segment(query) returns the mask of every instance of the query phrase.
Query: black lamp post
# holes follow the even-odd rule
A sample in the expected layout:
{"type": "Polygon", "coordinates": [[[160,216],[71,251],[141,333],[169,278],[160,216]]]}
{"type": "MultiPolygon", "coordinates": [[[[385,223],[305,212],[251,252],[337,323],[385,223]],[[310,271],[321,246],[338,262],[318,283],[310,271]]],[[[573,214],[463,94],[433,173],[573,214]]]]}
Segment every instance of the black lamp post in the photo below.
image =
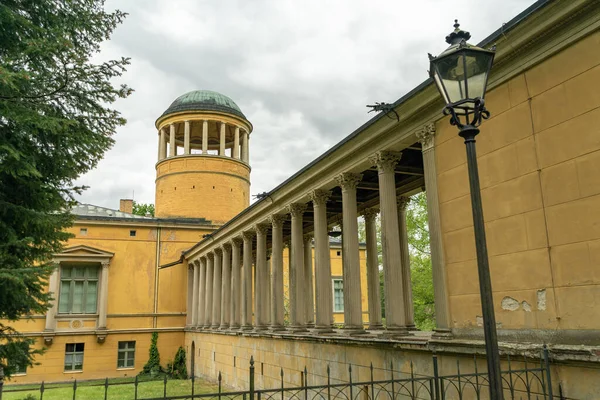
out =
{"type": "Polygon", "coordinates": [[[458,127],[460,136],[464,138],[466,149],[475,237],[479,280],[482,308],[490,393],[490,400],[503,400],[503,394],[495,316],[483,216],[475,143],[475,136],[480,132],[478,128],[483,119],[489,118],[489,113],[484,106],[484,98],[489,74],[495,53],[494,48],[488,50],[466,43],[470,38],[470,33],[459,29],[459,22],[455,20],[455,30],[445,38],[450,47],[436,57],[430,56],[430,73],[446,103],[443,113],[451,116],[450,123],[458,127]]]}

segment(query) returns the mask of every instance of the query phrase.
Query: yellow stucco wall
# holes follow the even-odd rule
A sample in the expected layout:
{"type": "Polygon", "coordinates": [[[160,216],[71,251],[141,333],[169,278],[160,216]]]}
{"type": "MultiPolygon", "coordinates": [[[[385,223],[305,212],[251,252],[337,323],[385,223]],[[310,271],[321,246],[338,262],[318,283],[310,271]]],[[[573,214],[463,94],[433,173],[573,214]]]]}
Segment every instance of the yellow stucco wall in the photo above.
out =
{"type": "Polygon", "coordinates": [[[250,192],[250,169],[246,164],[228,157],[205,155],[190,155],[168,158],[157,164],[156,195],[156,217],[161,218],[175,218],[179,217],[194,218],[204,218],[214,224],[223,224],[235,216],[249,205],[250,192]]]}
{"type": "MultiPolygon", "coordinates": [[[[600,254],[600,179],[597,172],[600,168],[600,63],[600,33],[597,32],[491,91],[486,97],[486,105],[493,117],[481,125],[481,133],[477,138],[477,150],[497,322],[502,329],[600,329],[600,307],[589,307],[600,302],[600,275],[598,265],[600,254]]],[[[440,206],[452,324],[456,328],[477,327],[481,311],[464,144],[454,127],[445,119],[437,122],[436,160],[440,206]]]]}
{"type": "MultiPolygon", "coordinates": [[[[73,316],[66,314],[57,314],[56,333],[45,354],[35,358],[41,364],[27,370],[27,374],[15,377],[10,383],[16,383],[128,376],[136,375],[147,360],[151,334],[154,329],[159,330],[159,347],[163,364],[174,357],[177,348],[183,344],[183,329],[185,325],[187,276],[187,266],[183,264],[159,270],[156,282],[157,267],[179,259],[181,252],[201,240],[203,234],[212,230],[201,227],[192,229],[147,227],[137,225],[102,223],[78,220],[69,231],[76,236],[67,242],[66,248],[78,245],[83,245],[114,253],[109,268],[109,279],[107,313],[107,324],[108,334],[104,343],[98,343],[95,331],[97,324],[97,315],[73,316]],[[85,343],[83,372],[64,372],[65,343],[85,343]],[[135,369],[116,369],[118,341],[136,340],[135,369]],[[73,320],[80,320],[84,324],[76,329],[71,324],[73,320]],[[136,237],[130,236],[130,230],[136,230],[136,237]],[[159,297],[154,296],[157,288],[159,297]],[[87,229],[84,235],[81,228],[87,229]]],[[[45,316],[37,316],[32,319],[19,321],[10,324],[24,334],[35,337],[38,347],[43,343],[42,335],[45,327],[45,316]]]]}

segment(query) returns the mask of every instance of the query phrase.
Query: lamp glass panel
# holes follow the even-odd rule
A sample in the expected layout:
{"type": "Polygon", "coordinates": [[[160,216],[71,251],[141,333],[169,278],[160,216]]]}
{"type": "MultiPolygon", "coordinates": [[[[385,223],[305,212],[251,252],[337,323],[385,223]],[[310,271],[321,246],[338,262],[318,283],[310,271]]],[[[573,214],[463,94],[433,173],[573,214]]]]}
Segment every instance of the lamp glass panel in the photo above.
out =
{"type": "MultiPolygon", "coordinates": [[[[466,67],[466,73],[463,73],[467,80],[467,86],[468,90],[467,97],[471,99],[479,98],[483,99],[490,65],[493,57],[493,54],[481,52],[467,51],[464,54],[464,59],[466,67]]],[[[460,69],[458,67],[457,70],[465,71],[464,67],[460,69]]]]}
{"type": "Polygon", "coordinates": [[[441,81],[441,85],[444,89],[447,96],[444,96],[448,104],[449,103],[454,103],[463,99],[467,98],[464,69],[462,60],[461,53],[455,53],[440,59],[436,63],[436,81],[441,81]]]}

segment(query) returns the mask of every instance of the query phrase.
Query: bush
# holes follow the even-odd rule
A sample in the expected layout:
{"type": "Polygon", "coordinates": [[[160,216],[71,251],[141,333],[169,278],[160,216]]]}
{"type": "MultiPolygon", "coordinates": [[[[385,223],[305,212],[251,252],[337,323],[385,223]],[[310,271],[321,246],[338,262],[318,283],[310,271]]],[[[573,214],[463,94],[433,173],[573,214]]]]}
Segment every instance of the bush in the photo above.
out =
{"type": "Polygon", "coordinates": [[[151,343],[149,351],[149,358],[147,362],[144,366],[142,372],[140,372],[140,375],[149,374],[152,376],[156,376],[164,371],[160,365],[160,357],[157,345],[158,336],[158,332],[153,332],[152,334],[151,343]]]}
{"type": "Polygon", "coordinates": [[[173,361],[167,364],[167,373],[169,377],[176,379],[187,379],[186,355],[185,350],[180,346],[177,352],[173,361]]]}

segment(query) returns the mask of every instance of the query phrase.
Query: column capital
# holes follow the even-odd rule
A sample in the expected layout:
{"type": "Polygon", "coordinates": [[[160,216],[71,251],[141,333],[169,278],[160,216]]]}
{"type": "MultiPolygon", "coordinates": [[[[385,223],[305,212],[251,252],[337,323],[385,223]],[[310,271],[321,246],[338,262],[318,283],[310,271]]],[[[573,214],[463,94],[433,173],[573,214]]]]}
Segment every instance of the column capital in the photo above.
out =
{"type": "Polygon", "coordinates": [[[230,252],[232,248],[232,247],[231,243],[224,243],[221,247],[221,251],[226,252],[230,252]]]}
{"type": "Polygon", "coordinates": [[[375,219],[379,213],[379,210],[375,208],[368,208],[361,211],[361,214],[364,218],[366,222],[371,221],[375,219]]]}
{"type": "Polygon", "coordinates": [[[362,174],[350,172],[346,172],[339,175],[335,177],[336,181],[343,190],[352,190],[356,189],[357,185],[361,180],[363,176],[362,174]]]}
{"type": "Polygon", "coordinates": [[[255,235],[255,231],[243,231],[242,234],[243,239],[248,240],[252,240],[255,235]]]}
{"type": "Polygon", "coordinates": [[[284,220],[285,222],[288,218],[289,217],[285,214],[272,214],[269,218],[269,223],[270,221],[273,227],[274,228],[278,228],[282,227],[284,220]]]}
{"type": "Polygon", "coordinates": [[[422,151],[428,150],[434,147],[434,139],[436,131],[435,125],[436,124],[432,122],[425,125],[420,129],[416,131],[416,135],[422,145],[422,151]]]}
{"type": "Polygon", "coordinates": [[[307,208],[306,204],[302,203],[292,203],[287,206],[286,209],[292,216],[293,217],[301,217],[306,210],[307,208]]]}
{"type": "Polygon", "coordinates": [[[213,251],[215,255],[220,255],[218,256],[222,255],[222,251],[221,247],[218,247],[213,250],[213,251]]]}
{"type": "Polygon", "coordinates": [[[399,210],[404,211],[410,201],[410,198],[402,195],[397,197],[397,205],[399,210]]]}
{"type": "Polygon", "coordinates": [[[212,251],[206,254],[206,258],[210,260],[214,260],[214,252],[212,251]]]}
{"type": "Polygon", "coordinates": [[[312,202],[316,205],[325,205],[329,198],[331,197],[332,193],[331,191],[327,191],[319,189],[317,189],[310,192],[309,196],[312,202]]]}
{"type": "Polygon", "coordinates": [[[261,234],[265,235],[267,234],[269,229],[269,225],[268,224],[260,223],[254,225],[254,228],[258,236],[258,234],[261,234]]]}
{"type": "Polygon", "coordinates": [[[379,172],[392,172],[399,161],[400,161],[402,153],[398,152],[388,151],[380,151],[369,157],[369,161],[378,168],[379,172]]]}
{"type": "Polygon", "coordinates": [[[303,236],[303,240],[306,244],[306,242],[311,242],[314,236],[313,233],[308,233],[310,234],[304,234],[303,236]]]}
{"type": "Polygon", "coordinates": [[[108,268],[110,264],[110,261],[106,260],[101,262],[102,268],[108,268]]]}
{"type": "Polygon", "coordinates": [[[232,247],[236,246],[238,247],[242,245],[243,243],[243,239],[239,237],[235,237],[230,240],[230,243],[232,247]]]}

